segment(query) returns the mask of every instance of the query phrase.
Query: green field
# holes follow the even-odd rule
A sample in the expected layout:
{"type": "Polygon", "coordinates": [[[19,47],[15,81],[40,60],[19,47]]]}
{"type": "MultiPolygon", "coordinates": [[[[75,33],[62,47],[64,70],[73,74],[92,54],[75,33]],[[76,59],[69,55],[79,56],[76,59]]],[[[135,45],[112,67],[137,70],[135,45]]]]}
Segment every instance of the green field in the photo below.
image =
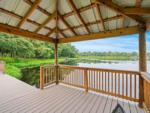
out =
{"type": "MultiPolygon", "coordinates": [[[[5,73],[6,73],[18,79],[21,79],[22,76],[21,71],[22,68],[30,67],[34,67],[39,66],[43,64],[54,64],[54,59],[30,59],[16,58],[4,57],[0,57],[0,60],[5,61],[6,65],[5,73]]],[[[64,58],[59,58],[59,62],[63,62],[64,60],[64,58]]]]}

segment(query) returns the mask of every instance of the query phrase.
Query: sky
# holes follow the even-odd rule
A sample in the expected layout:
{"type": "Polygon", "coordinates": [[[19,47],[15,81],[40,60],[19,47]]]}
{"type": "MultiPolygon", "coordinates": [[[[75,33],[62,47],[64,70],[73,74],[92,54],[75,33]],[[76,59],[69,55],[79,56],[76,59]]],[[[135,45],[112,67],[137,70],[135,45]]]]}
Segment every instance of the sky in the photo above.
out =
{"type": "MultiPolygon", "coordinates": [[[[121,36],[105,39],[92,40],[88,41],[77,42],[71,43],[71,44],[76,47],[79,51],[80,52],[94,51],[99,52],[110,52],[108,51],[117,52],[138,52],[138,34],[133,34],[135,35],[121,36]]],[[[147,51],[150,52],[150,32],[147,32],[146,35],[147,47],[147,51]]]]}

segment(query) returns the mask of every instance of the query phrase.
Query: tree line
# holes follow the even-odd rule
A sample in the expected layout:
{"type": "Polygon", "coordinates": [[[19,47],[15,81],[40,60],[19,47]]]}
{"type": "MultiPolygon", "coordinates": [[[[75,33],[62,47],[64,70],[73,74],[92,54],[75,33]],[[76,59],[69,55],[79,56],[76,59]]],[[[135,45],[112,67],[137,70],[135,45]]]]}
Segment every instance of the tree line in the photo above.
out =
{"type": "MultiPolygon", "coordinates": [[[[103,60],[107,59],[110,60],[108,59],[112,60],[114,59],[115,60],[119,59],[122,60],[138,60],[139,58],[139,56],[137,52],[92,52],[88,51],[90,52],[83,52],[79,53],[82,58],[84,57],[87,58],[94,58],[105,59],[103,60]]],[[[150,53],[147,53],[147,59],[150,60],[150,53]]]]}
{"type": "MultiPolygon", "coordinates": [[[[50,43],[46,42],[39,41],[35,40],[27,39],[19,36],[4,34],[0,34],[0,56],[6,57],[4,56],[19,58],[39,58],[43,59],[50,58],[54,58],[54,45],[50,43]]],[[[76,57],[78,51],[75,47],[70,44],[61,44],[58,49],[58,53],[59,57],[76,57]]]]}

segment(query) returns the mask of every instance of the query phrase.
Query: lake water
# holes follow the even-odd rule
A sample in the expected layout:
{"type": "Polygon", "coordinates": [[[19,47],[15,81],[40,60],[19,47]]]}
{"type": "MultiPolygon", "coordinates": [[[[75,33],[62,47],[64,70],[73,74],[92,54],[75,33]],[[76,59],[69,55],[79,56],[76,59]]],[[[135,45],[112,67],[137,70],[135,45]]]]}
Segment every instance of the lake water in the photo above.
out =
{"type": "MultiPolygon", "coordinates": [[[[90,62],[92,63],[86,62],[78,62],[77,65],[83,67],[88,67],[99,68],[110,69],[125,70],[138,71],[139,69],[139,62],[137,61],[104,61],[106,62],[102,62],[98,63],[100,62],[97,63],[93,62],[95,63],[90,62]]],[[[147,64],[147,69],[150,74],[150,61],[148,61],[147,64]]]]}

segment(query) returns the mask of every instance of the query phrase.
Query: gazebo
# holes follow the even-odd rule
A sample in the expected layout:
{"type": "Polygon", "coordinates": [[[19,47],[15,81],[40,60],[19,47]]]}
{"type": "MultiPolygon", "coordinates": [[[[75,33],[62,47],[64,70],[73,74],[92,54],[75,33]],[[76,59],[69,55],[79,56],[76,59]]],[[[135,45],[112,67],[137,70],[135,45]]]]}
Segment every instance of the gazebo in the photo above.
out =
{"type": "MultiPolygon", "coordinates": [[[[121,101],[120,99],[126,100],[128,104],[124,104],[122,105],[124,109],[132,103],[136,104],[138,101],[139,107],[135,105],[135,107],[130,107],[129,113],[144,113],[143,106],[146,111],[150,110],[150,80],[148,72],[147,74],[146,53],[146,41],[145,32],[150,29],[150,0],[0,0],[0,32],[3,32],[11,34],[18,35],[33,39],[49,42],[55,45],[55,66],[41,66],[40,71],[40,88],[45,90],[41,90],[37,93],[41,96],[47,95],[48,91],[47,87],[54,83],[66,85],[80,88],[85,90],[87,93],[91,91],[113,97],[111,99],[107,99],[106,103],[104,103],[100,106],[96,107],[96,102],[90,106],[94,106],[89,108],[87,107],[91,104],[89,102],[82,112],[88,112],[95,113],[99,111],[95,111],[91,112],[90,109],[98,109],[103,111],[103,113],[108,113],[107,107],[110,113],[111,113],[113,109],[113,98],[119,99],[117,103],[121,101]],[[101,69],[58,65],[58,44],[74,42],[80,41],[91,40],[115,37],[116,36],[130,35],[133,34],[139,34],[139,71],[112,70],[106,69],[101,69]],[[41,92],[45,92],[45,94],[40,94],[41,92]],[[102,105],[106,107],[101,107],[102,105]],[[110,103],[110,105],[106,105],[110,103]]],[[[69,108],[68,112],[73,113],[72,109],[74,109],[73,106],[78,105],[74,102],[76,99],[74,94],[70,103],[70,107],[68,103],[66,108],[58,101],[54,108],[48,111],[46,110],[41,112],[46,112],[46,111],[50,113],[57,112],[55,108],[62,109],[58,112],[62,112],[69,108]]],[[[10,105],[5,105],[8,106],[8,111],[12,113],[17,112],[17,110],[22,108],[17,107],[13,112],[10,105]]],[[[62,86],[56,85],[56,90],[61,89],[66,90],[66,87],[62,86]]],[[[7,111],[7,107],[0,105],[0,111],[7,111]]],[[[54,87],[49,89],[51,93],[56,92],[54,87]]],[[[57,91],[57,94],[62,93],[67,94],[65,91],[57,91]]],[[[69,92],[76,92],[72,89],[66,91],[69,92]]],[[[53,96],[46,98],[52,101],[53,96]]],[[[10,99],[8,102],[15,103],[15,101],[10,99]]],[[[41,100],[43,103],[40,104],[44,107],[44,102],[41,100]]],[[[2,88],[6,88],[3,84],[2,88]]],[[[91,103],[95,101],[91,99],[91,103]]],[[[21,107],[25,109],[24,105],[21,107]]],[[[67,96],[65,97],[67,101],[67,96]]]]}

